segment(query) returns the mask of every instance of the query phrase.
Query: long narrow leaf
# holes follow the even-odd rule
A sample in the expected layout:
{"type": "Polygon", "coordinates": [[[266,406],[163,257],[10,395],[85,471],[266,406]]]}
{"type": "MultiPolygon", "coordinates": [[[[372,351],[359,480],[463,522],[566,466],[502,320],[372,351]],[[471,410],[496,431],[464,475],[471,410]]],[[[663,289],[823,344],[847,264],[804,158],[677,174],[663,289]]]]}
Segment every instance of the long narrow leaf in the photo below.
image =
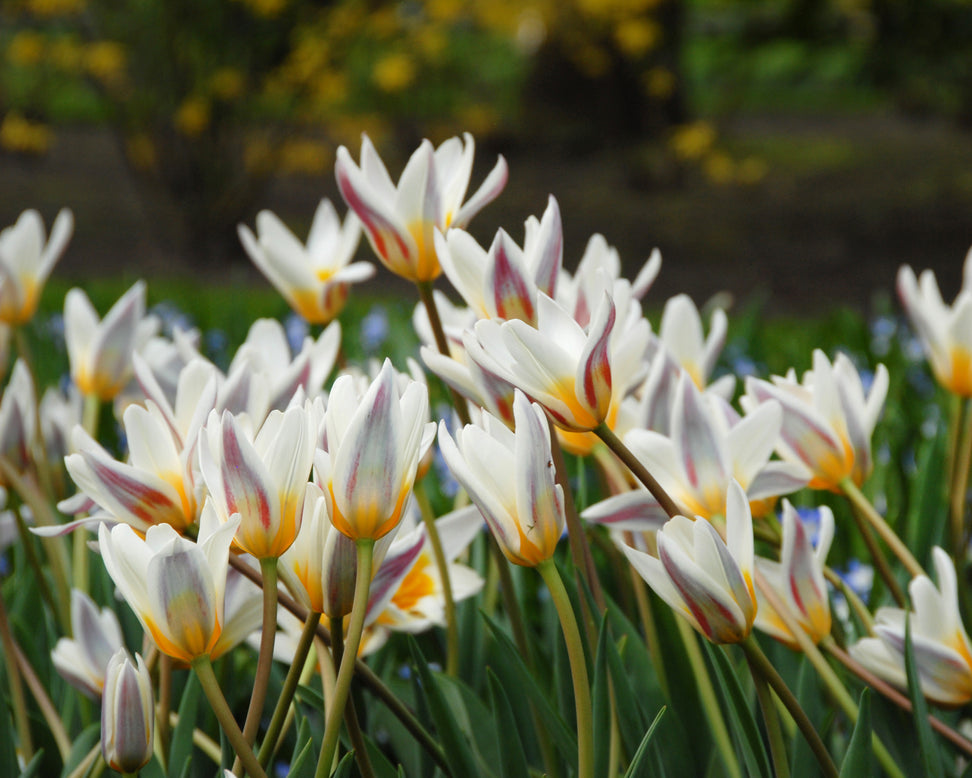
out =
{"type": "Polygon", "coordinates": [[[911,619],[909,614],[905,620],[905,661],[909,695],[913,708],[913,719],[916,729],[922,760],[925,778],[944,778],[943,770],[937,742],[930,726],[926,701],[922,693],[915,659],[910,627],[911,619]]]}
{"type": "Polygon", "coordinates": [[[179,721],[173,731],[169,754],[168,773],[170,778],[176,778],[184,774],[185,767],[191,760],[193,749],[192,735],[196,725],[199,696],[202,688],[193,672],[187,680],[178,709],[179,721]]]}
{"type": "Polygon", "coordinates": [[[650,765],[646,757],[649,751],[649,746],[656,729],[667,709],[663,707],[659,711],[654,720],[646,732],[625,774],[624,778],[646,778],[651,774],[650,765]]]}
{"type": "Polygon", "coordinates": [[[870,690],[865,688],[862,693],[859,705],[858,719],[840,769],[840,778],[864,778],[873,775],[871,710],[870,690]]]}
{"type": "Polygon", "coordinates": [[[497,677],[491,670],[487,670],[490,703],[493,711],[493,722],[499,759],[499,775],[503,778],[529,778],[529,770],[523,747],[519,735],[519,728],[515,720],[507,695],[497,677]]]}

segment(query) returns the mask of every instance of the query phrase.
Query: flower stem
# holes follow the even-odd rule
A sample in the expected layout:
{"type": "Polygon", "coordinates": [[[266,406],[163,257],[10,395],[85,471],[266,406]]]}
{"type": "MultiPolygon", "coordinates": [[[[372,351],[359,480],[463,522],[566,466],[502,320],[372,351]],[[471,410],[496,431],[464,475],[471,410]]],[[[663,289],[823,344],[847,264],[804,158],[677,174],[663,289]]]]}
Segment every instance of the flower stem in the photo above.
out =
{"type": "Polygon", "coordinates": [[[576,618],[563,582],[552,559],[548,559],[538,564],[537,569],[543,578],[549,590],[560,620],[566,643],[571,670],[574,691],[578,742],[578,778],[593,778],[593,726],[591,700],[586,659],[576,618]]]}
{"type": "Polygon", "coordinates": [[[258,754],[258,758],[262,766],[267,767],[275,749],[302,672],[322,614],[311,611],[307,617],[295,653],[293,661],[289,669],[267,731],[258,754]]]}
{"type": "Polygon", "coordinates": [[[641,483],[645,486],[669,517],[679,515],[681,511],[671,497],[637,458],[606,423],[601,423],[594,432],[629,469],[641,483]]]}
{"type": "MultiPolygon", "coordinates": [[[[447,357],[451,356],[441,319],[438,312],[433,293],[432,282],[426,281],[417,281],[416,285],[420,299],[426,311],[438,351],[443,355],[447,357]]],[[[449,391],[456,411],[461,423],[465,425],[472,423],[465,399],[453,388],[449,386],[449,391]]]]}
{"type": "Polygon", "coordinates": [[[831,778],[837,778],[838,771],[819,735],[796,698],[786,685],[782,678],[759,647],[752,635],[751,635],[739,644],[744,652],[754,673],[754,677],[758,674],[771,686],[796,723],[825,775],[831,778]]]}
{"type": "MultiPolygon", "coordinates": [[[[771,607],[776,613],[816,671],[834,699],[852,722],[856,723],[859,713],[858,706],[819,649],[797,622],[787,605],[757,569],[755,575],[755,582],[771,607]]],[[[876,733],[872,733],[872,750],[887,774],[895,778],[904,778],[902,773],[876,733]]]]}
{"type": "Polygon", "coordinates": [[[856,504],[851,503],[851,513],[868,550],[874,565],[896,603],[900,607],[904,607],[906,602],[904,593],[893,572],[884,553],[878,544],[870,525],[868,524],[863,512],[856,504]]]}
{"type": "MultiPolygon", "coordinates": [[[[362,778],[374,778],[374,772],[369,759],[366,746],[355,707],[353,696],[349,694],[345,708],[345,724],[358,767],[362,778]]],[[[329,618],[330,633],[332,638],[332,657],[335,673],[337,673],[344,654],[343,618],[339,617],[329,618]]]]}
{"type": "Polygon", "coordinates": [[[192,661],[191,666],[196,673],[201,686],[222,729],[233,748],[239,756],[246,772],[253,778],[266,778],[266,774],[258,762],[252,749],[245,739],[231,711],[219,686],[208,655],[201,655],[192,661]]]}
{"type": "Polygon", "coordinates": [[[431,545],[436,566],[442,584],[446,625],[446,673],[454,677],[458,674],[459,654],[459,639],[456,609],[448,567],[448,561],[444,552],[431,504],[422,480],[415,484],[413,492],[431,545]]]}
{"type": "MultiPolygon", "coordinates": [[[[245,740],[251,747],[255,741],[266,698],[272,664],[277,620],[277,582],[278,574],[276,556],[259,559],[263,583],[263,608],[260,647],[248,711],[242,732],[245,740]]],[[[238,776],[243,766],[238,755],[232,771],[238,776]]]]}
{"type": "Polygon", "coordinates": [[[340,665],[333,698],[327,712],[324,736],[315,778],[326,778],[329,774],[337,748],[339,734],[359,646],[367,608],[372,571],[374,540],[369,538],[360,538],[356,540],[357,557],[357,566],[354,597],[344,654],[340,665]]]}
{"type": "Polygon", "coordinates": [[[849,477],[845,477],[839,484],[839,488],[852,504],[858,508],[866,519],[899,560],[903,563],[912,577],[926,574],[907,547],[875,509],[853,481],[849,477]]]}
{"type": "Polygon", "coordinates": [[[172,657],[162,654],[159,661],[159,673],[158,684],[159,688],[156,734],[159,744],[159,751],[163,759],[163,768],[167,764],[170,734],[170,719],[172,688],[172,672],[173,666],[172,657]]]}
{"type": "Polygon", "coordinates": [[[21,675],[31,693],[47,724],[63,761],[67,760],[71,750],[72,742],[65,729],[58,712],[42,684],[19,645],[14,642],[13,647],[21,675]]]}
{"type": "Polygon", "coordinates": [[[950,499],[951,552],[958,570],[965,557],[966,552],[965,541],[965,519],[970,469],[972,465],[972,404],[968,400],[961,403],[957,414],[959,434],[955,451],[954,468],[951,474],[950,499]]]}
{"type": "Polygon", "coordinates": [[[23,689],[22,678],[17,660],[17,646],[11,630],[5,603],[0,593],[0,640],[6,667],[11,704],[19,745],[20,752],[26,763],[30,761],[34,754],[26,701],[23,689]]]}
{"type": "Polygon", "coordinates": [[[767,732],[776,778],[789,778],[789,768],[784,740],[778,713],[773,702],[768,683],[756,666],[750,656],[746,653],[747,660],[767,732]]]}

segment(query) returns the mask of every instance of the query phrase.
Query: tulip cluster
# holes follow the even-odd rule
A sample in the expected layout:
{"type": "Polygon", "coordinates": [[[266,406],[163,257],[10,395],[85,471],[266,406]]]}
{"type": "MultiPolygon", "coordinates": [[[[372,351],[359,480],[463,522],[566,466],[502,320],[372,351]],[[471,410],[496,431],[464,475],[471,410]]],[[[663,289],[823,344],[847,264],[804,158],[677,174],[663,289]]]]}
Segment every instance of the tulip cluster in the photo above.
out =
{"type": "MultiPolygon", "coordinates": [[[[385,754],[415,774],[482,775],[561,774],[587,778],[637,773],[653,759],[661,774],[742,773],[739,757],[786,774],[790,753],[778,715],[783,706],[826,775],[871,749],[886,773],[903,774],[885,737],[823,738],[765,652],[801,652],[839,707],[837,732],[867,721],[855,701],[857,681],[835,673],[827,654],[896,704],[911,706],[904,693],[952,708],[972,702],[972,646],[963,626],[970,525],[967,499],[972,446],[972,411],[956,400],[952,443],[919,452],[922,506],[933,505],[933,480],[944,472],[949,498],[916,530],[900,493],[869,502],[889,481],[882,411],[901,388],[885,365],[865,366],[860,356],[807,349],[810,370],[763,377],[733,371],[721,353],[730,333],[729,314],[715,307],[707,321],[686,294],[653,303],[662,313],[656,330],[641,308],[662,265],[655,250],[631,282],[616,252],[601,235],[592,235],[572,273],[557,200],[525,221],[522,245],[501,228],[486,246],[466,230],[472,218],[504,189],[508,170],[502,157],[467,201],[475,145],[470,135],[417,148],[395,184],[367,136],[357,165],[342,146],[334,172],[348,212],[324,199],[317,209],[305,244],[268,210],[238,230],[242,247],[302,322],[298,337],[274,319],[257,320],[233,355],[208,355],[198,330],[165,322],[138,281],[100,318],[83,289],[71,289],[64,301],[67,387],[40,394],[33,361],[22,340],[0,400],[0,482],[12,497],[0,520],[0,548],[13,544],[16,581],[0,588],[0,625],[13,725],[0,724],[26,765],[35,756],[26,686],[49,725],[65,774],[81,775],[97,761],[128,775],[155,760],[170,775],[186,773],[191,743],[221,771],[228,767],[191,690],[200,688],[236,758],[232,775],[266,776],[287,762],[300,774],[348,774],[353,759],[362,775],[396,774],[385,754]],[[422,361],[354,363],[345,329],[352,287],[376,272],[359,254],[362,233],[382,266],[415,284],[419,302],[411,318],[422,361]],[[101,745],[83,758],[72,747],[91,711],[72,703],[64,722],[19,644],[25,624],[9,624],[5,602],[16,602],[18,619],[35,603],[60,633],[49,662],[68,683],[101,705],[101,745]],[[671,707],[673,743],[688,720],[706,722],[698,765],[653,739],[649,723],[663,703],[671,707]],[[868,603],[831,566],[865,550],[880,581],[868,603]],[[746,741],[749,700],[718,703],[716,687],[731,695],[747,667],[764,718],[766,738],[746,741]],[[492,765],[477,720],[494,730],[502,768],[492,765]],[[573,732],[550,701],[547,685],[576,718],[573,732]],[[356,682],[380,700],[351,692],[356,682]],[[939,586],[923,571],[930,559],[939,586]]],[[[937,380],[959,398],[972,396],[969,255],[965,284],[953,306],[944,304],[933,276],[901,269],[897,287],[937,380]]],[[[0,235],[0,339],[6,356],[8,328],[30,327],[42,286],[71,237],[71,212],[59,214],[47,242],[39,215],[29,211],[0,235]]],[[[968,755],[972,746],[937,715],[932,723],[968,755]]]]}

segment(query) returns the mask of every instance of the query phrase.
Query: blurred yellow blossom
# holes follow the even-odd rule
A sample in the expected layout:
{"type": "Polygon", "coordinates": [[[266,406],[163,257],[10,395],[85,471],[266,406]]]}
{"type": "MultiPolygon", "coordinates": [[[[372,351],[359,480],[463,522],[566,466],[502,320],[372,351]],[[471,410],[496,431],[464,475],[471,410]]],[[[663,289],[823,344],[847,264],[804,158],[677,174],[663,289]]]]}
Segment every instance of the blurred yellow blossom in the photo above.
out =
{"type": "Polygon", "coordinates": [[[7,60],[15,65],[33,65],[38,63],[44,54],[45,42],[43,36],[33,31],[24,30],[14,36],[7,48],[7,60]]]}
{"type": "Polygon", "coordinates": [[[463,4],[461,0],[428,0],[425,4],[425,11],[429,18],[441,22],[450,22],[454,21],[459,17],[463,10],[463,4]]]}
{"type": "Polygon", "coordinates": [[[173,118],[174,125],[178,131],[184,135],[191,137],[199,136],[208,126],[210,121],[210,107],[209,102],[200,97],[188,97],[178,108],[173,118]]]}
{"type": "Polygon", "coordinates": [[[674,93],[676,86],[676,77],[668,68],[657,66],[650,69],[643,74],[642,78],[644,89],[648,96],[660,100],[668,98],[674,93]]]}
{"type": "Polygon", "coordinates": [[[728,154],[720,151],[715,151],[706,156],[703,163],[703,170],[711,182],[718,184],[726,184],[731,182],[734,178],[736,167],[734,162],[728,154]]]}
{"type": "Polygon", "coordinates": [[[230,67],[224,67],[215,71],[210,79],[210,89],[213,96],[220,100],[229,101],[239,97],[242,93],[245,85],[243,75],[240,70],[230,67]]]}
{"type": "Polygon", "coordinates": [[[736,177],[739,182],[746,185],[750,185],[758,183],[765,177],[768,172],[768,166],[765,160],[755,157],[750,156],[740,161],[737,166],[736,177]]]}
{"type": "Polygon", "coordinates": [[[327,144],[309,139],[293,139],[285,142],[280,149],[279,168],[286,173],[295,173],[313,175],[318,175],[327,172],[333,160],[333,153],[327,144]]]}
{"type": "Polygon", "coordinates": [[[438,60],[445,49],[447,44],[447,40],[445,32],[439,27],[428,26],[420,29],[416,35],[416,41],[417,47],[422,53],[426,60],[434,62],[438,60]]]}
{"type": "Polygon", "coordinates": [[[27,0],[26,5],[28,11],[36,16],[45,17],[52,17],[68,15],[78,13],[85,9],[86,4],[85,0],[27,0]]]}
{"type": "Polygon", "coordinates": [[[386,92],[399,92],[412,84],[416,75],[415,65],[411,58],[405,53],[394,53],[385,56],[376,62],[373,68],[372,77],[375,84],[382,90],[386,92]]]}
{"type": "Polygon", "coordinates": [[[126,155],[133,166],[139,170],[145,171],[155,169],[157,162],[157,155],[155,145],[149,136],[144,133],[137,133],[126,138],[126,155]]]}
{"type": "Polygon", "coordinates": [[[81,69],[84,59],[84,49],[77,41],[67,37],[60,37],[50,43],[47,55],[51,63],[57,68],[70,73],[76,73],[81,69]]]}
{"type": "Polygon", "coordinates": [[[89,45],[85,53],[85,67],[92,76],[106,84],[117,81],[123,74],[126,63],[126,54],[123,46],[117,42],[109,41],[98,41],[89,45]]]}
{"type": "Polygon", "coordinates": [[[52,132],[46,125],[28,120],[20,114],[15,112],[8,112],[4,118],[0,128],[0,147],[10,151],[39,155],[45,153],[50,147],[52,140],[52,132]]]}
{"type": "Polygon", "coordinates": [[[648,17],[634,17],[619,22],[614,29],[615,40],[621,52],[631,58],[641,57],[656,46],[661,36],[661,32],[657,24],[648,17]]]}
{"type": "Polygon", "coordinates": [[[266,18],[271,18],[277,16],[283,11],[287,4],[287,0],[238,0],[254,14],[266,18]]]}
{"type": "Polygon", "coordinates": [[[716,138],[715,128],[708,122],[701,120],[676,127],[673,131],[670,142],[671,147],[677,157],[687,160],[699,159],[709,152],[716,138]]]}
{"type": "Polygon", "coordinates": [[[336,103],[345,99],[348,93],[348,85],[346,73],[332,70],[326,70],[316,76],[311,85],[313,99],[328,103],[336,103]]]}

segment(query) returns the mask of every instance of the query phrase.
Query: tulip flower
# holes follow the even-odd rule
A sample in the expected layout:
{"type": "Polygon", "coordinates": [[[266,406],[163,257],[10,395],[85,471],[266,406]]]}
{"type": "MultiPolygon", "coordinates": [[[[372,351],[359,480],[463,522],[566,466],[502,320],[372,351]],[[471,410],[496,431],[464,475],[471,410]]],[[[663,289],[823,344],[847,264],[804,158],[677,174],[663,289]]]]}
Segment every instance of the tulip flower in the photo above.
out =
{"type": "Polygon", "coordinates": [[[411,156],[396,187],[368,137],[363,135],[360,169],[353,161],[344,145],[338,149],[335,170],[339,190],[347,203],[361,221],[369,241],[378,258],[394,273],[414,282],[430,282],[442,273],[433,239],[434,229],[465,228],[476,213],[499,194],[506,182],[508,169],[502,156],[480,188],[467,202],[463,203],[472,170],[474,147],[472,136],[466,133],[462,142],[457,138],[448,139],[437,149],[426,139],[411,156]]]}
{"type": "Polygon", "coordinates": [[[664,601],[713,643],[738,643],[750,634],[757,611],[757,603],[753,583],[754,549],[751,513],[745,492],[735,481],[728,491],[726,509],[726,541],[722,539],[713,525],[703,518],[692,519],[678,515],[670,519],[657,534],[658,558],[624,545],[620,547],[635,569],[664,601]]]}
{"type": "MultiPolygon", "coordinates": [[[[187,448],[174,432],[168,416],[152,401],[145,407],[133,405],[126,409],[123,420],[129,447],[129,463],[118,462],[79,425],[74,428],[72,442],[75,452],[65,459],[65,466],[77,485],[102,511],[90,519],[83,519],[63,526],[63,532],[90,521],[110,520],[127,523],[143,533],[152,525],[168,524],[181,533],[196,521],[198,508],[195,474],[191,457],[194,446],[187,448]]],[[[64,510],[70,507],[71,502],[60,504],[64,510]]]]}
{"type": "Polygon", "coordinates": [[[351,263],[360,239],[361,225],[353,213],[349,213],[342,226],[332,203],[327,199],[322,199],[315,213],[306,245],[302,244],[274,213],[267,210],[261,211],[256,218],[257,237],[246,225],[239,225],[238,232],[244,248],[254,263],[284,297],[294,311],[311,324],[327,324],[340,313],[348,297],[350,284],[366,280],[374,275],[374,266],[366,262],[351,263]]]}
{"type": "MultiPolygon", "coordinates": [[[[681,294],[669,299],[665,304],[658,336],[660,343],[690,377],[699,389],[705,388],[725,341],[728,327],[728,320],[724,311],[718,308],[712,313],[708,337],[704,336],[701,318],[698,309],[687,295],[681,294]]],[[[735,378],[728,376],[724,379],[730,386],[718,392],[723,396],[731,396],[735,378]]]]}
{"type": "Polygon", "coordinates": [[[942,548],[934,547],[933,559],[938,579],[938,589],[926,575],[915,576],[909,585],[912,612],[886,606],[877,611],[873,630],[876,636],[861,639],[849,649],[851,656],[878,676],[901,689],[907,689],[905,658],[906,618],[911,620],[910,630],[915,662],[923,694],[931,701],[944,706],[960,706],[972,700],[972,645],[961,620],[958,601],[957,578],[952,560],[942,548]]]}
{"type": "MultiPolygon", "coordinates": [[[[779,563],[760,557],[756,557],[756,567],[781,600],[785,603],[798,624],[815,644],[831,632],[831,617],[827,588],[823,570],[834,533],[834,519],[832,511],[825,506],[820,508],[820,523],[816,547],[812,546],[809,533],[797,511],[788,500],[783,500],[782,542],[779,563]]],[[[755,626],[795,650],[799,646],[793,635],[760,591],[757,591],[758,609],[755,626]]]]}
{"type": "Polygon", "coordinates": [[[342,375],[335,381],[330,393],[324,418],[325,450],[318,449],[314,460],[317,478],[328,501],[328,514],[335,527],[350,538],[376,540],[391,531],[399,522],[412,489],[420,461],[435,436],[435,424],[428,421],[428,392],[425,386],[411,380],[399,382],[390,361],[386,360],[378,376],[361,396],[352,375],[342,375]]]}
{"type": "MultiPolygon", "coordinates": [[[[778,404],[767,401],[742,418],[721,397],[701,393],[686,372],[678,381],[667,436],[651,430],[633,429],[623,439],[632,452],[655,477],[684,513],[709,519],[723,513],[733,480],[743,488],[749,501],[754,504],[803,488],[810,476],[802,465],[770,460],[782,425],[782,413],[778,404]]],[[[588,508],[583,514],[586,519],[608,524],[617,529],[655,529],[668,519],[667,513],[647,490],[635,489],[606,499],[588,508]]]]}
{"type": "Polygon", "coordinates": [[[111,658],[108,664],[102,704],[101,725],[101,746],[104,760],[112,769],[124,774],[135,773],[151,760],[154,750],[155,704],[149,672],[141,656],[136,654],[137,667],[124,648],[120,648],[111,658]]]}
{"type": "Polygon", "coordinates": [[[447,465],[482,514],[507,558],[516,565],[535,567],[552,556],[565,527],[564,496],[561,487],[556,484],[548,425],[541,406],[530,402],[524,394],[518,391],[513,403],[515,432],[490,414],[484,412],[481,425],[467,425],[452,438],[444,423],[440,421],[439,446],[447,465]]]}
{"type": "Polygon", "coordinates": [[[897,276],[897,291],[910,321],[916,332],[938,382],[949,391],[964,397],[972,397],[972,250],[965,258],[962,288],[951,306],[945,304],[933,272],[924,270],[917,279],[910,266],[901,266],[897,276]]]}
{"type": "Polygon", "coordinates": [[[189,663],[198,657],[209,656],[219,639],[222,628],[229,549],[240,519],[235,515],[224,523],[220,522],[211,503],[207,502],[201,515],[198,540],[194,543],[180,536],[171,526],[164,524],[149,527],[142,540],[128,524],[117,524],[110,531],[104,523],[99,527],[99,547],[107,570],[119,590],[159,649],[171,657],[189,663]]]}
{"type": "Polygon", "coordinates": [[[318,420],[312,407],[294,405],[285,412],[273,411],[254,436],[246,417],[237,418],[227,411],[211,411],[206,425],[200,434],[199,455],[202,474],[220,521],[225,521],[238,514],[241,520],[236,535],[236,546],[259,559],[278,557],[293,543],[298,531],[305,489],[313,461],[318,420]]]}
{"type": "Polygon", "coordinates": [[[0,231],[0,322],[6,325],[18,325],[28,322],[34,315],[43,286],[64,250],[73,232],[73,213],[68,209],[62,209],[55,219],[49,239],[45,245],[43,221],[35,210],[27,210],[22,213],[15,224],[0,231]]]}
{"type": "Polygon", "coordinates": [[[802,381],[797,381],[793,369],[784,377],[774,376],[771,382],[750,378],[746,382],[746,395],[740,400],[747,410],[769,400],[778,401],[783,410],[783,424],[776,450],[785,461],[802,463],[814,474],[809,484],[810,488],[837,490],[846,477],[859,487],[870,473],[873,465],[870,438],[882,409],[889,385],[888,372],[882,364],[877,367],[869,391],[865,392],[861,376],[848,357],[840,353],[832,364],[821,350],[814,350],[813,369],[804,374],[802,381]]]}
{"type": "Polygon", "coordinates": [[[126,385],[133,375],[132,360],[136,345],[149,334],[140,325],[143,319],[145,307],[145,284],[139,280],[113,306],[102,321],[84,291],[79,288],[71,289],[66,296],[64,312],[65,338],[73,381],[83,394],[95,396],[104,401],[112,400],[126,385]]]}
{"type": "Polygon", "coordinates": [[[33,381],[29,369],[22,359],[17,360],[0,402],[0,457],[17,472],[22,473],[29,467],[32,460],[32,452],[36,437],[36,400],[33,381]]]}
{"type": "Polygon", "coordinates": [[[464,339],[467,354],[485,370],[496,375],[522,391],[534,401],[540,403],[557,425],[568,430],[581,432],[593,430],[607,418],[612,399],[612,377],[610,357],[610,336],[615,325],[616,311],[612,299],[605,293],[587,332],[575,322],[563,308],[545,294],[539,292],[536,328],[518,319],[501,323],[491,320],[480,320],[475,326],[474,333],[464,339]]]}
{"type": "Polygon", "coordinates": [[[106,671],[113,656],[124,645],[120,625],[115,612],[108,608],[99,609],[92,599],[80,589],[71,589],[71,625],[73,638],[61,637],[50,655],[55,668],[67,681],[93,699],[99,699],[105,685],[106,671]]]}
{"type": "Polygon", "coordinates": [[[435,232],[436,251],[445,274],[478,318],[505,319],[520,319],[529,323],[534,323],[537,292],[541,291],[550,296],[554,295],[558,273],[562,264],[563,242],[560,214],[555,198],[551,197],[541,220],[531,217],[525,222],[525,241],[522,250],[503,229],[498,231],[488,251],[484,250],[469,233],[459,229],[450,229],[445,235],[435,232]]]}

